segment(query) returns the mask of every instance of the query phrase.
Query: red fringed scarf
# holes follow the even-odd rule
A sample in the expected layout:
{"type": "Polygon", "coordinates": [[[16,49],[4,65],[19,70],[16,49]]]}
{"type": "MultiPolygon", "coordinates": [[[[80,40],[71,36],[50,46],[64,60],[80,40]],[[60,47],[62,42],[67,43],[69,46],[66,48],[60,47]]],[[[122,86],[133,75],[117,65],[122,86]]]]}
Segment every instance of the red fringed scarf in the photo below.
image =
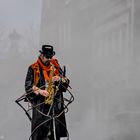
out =
{"type": "Polygon", "coordinates": [[[34,84],[37,85],[39,78],[40,73],[39,66],[40,66],[43,71],[45,80],[49,81],[50,79],[48,72],[49,73],[50,72],[52,64],[53,64],[55,68],[54,75],[54,76],[59,75],[60,64],[59,66],[57,59],[52,58],[50,61],[50,65],[48,66],[44,65],[42,61],[41,62],[40,58],[38,58],[37,62],[35,62],[32,66],[32,67],[34,71],[34,84]]]}

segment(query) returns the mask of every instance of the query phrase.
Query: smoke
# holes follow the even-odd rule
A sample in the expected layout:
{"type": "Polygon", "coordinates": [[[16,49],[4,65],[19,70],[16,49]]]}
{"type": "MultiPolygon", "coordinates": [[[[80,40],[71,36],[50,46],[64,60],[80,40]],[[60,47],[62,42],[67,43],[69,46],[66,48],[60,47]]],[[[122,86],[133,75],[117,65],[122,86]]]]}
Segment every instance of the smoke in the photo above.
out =
{"type": "Polygon", "coordinates": [[[111,1],[107,2],[102,0],[98,1],[75,1],[69,0],[65,2],[50,1],[44,0],[41,8],[41,2],[33,1],[16,1],[0,0],[0,28],[0,59],[1,71],[0,76],[1,80],[0,85],[1,92],[0,97],[0,139],[7,140],[23,140],[28,139],[30,132],[30,123],[22,110],[14,103],[15,99],[22,95],[24,92],[24,83],[27,70],[29,65],[33,63],[38,57],[38,50],[40,50],[40,45],[45,43],[53,45],[56,53],[56,57],[59,59],[61,66],[66,65],[67,75],[70,80],[70,82],[75,99],[72,105],[70,105],[68,114],[66,115],[69,133],[70,133],[70,140],[77,140],[75,139],[86,140],[139,140],[140,118],[139,105],[140,107],[139,82],[140,84],[139,75],[140,68],[139,65],[140,56],[139,58],[139,40],[140,32],[139,28],[140,22],[139,16],[140,12],[140,5],[139,0],[136,0],[132,3],[126,0],[118,1],[111,1]]]}

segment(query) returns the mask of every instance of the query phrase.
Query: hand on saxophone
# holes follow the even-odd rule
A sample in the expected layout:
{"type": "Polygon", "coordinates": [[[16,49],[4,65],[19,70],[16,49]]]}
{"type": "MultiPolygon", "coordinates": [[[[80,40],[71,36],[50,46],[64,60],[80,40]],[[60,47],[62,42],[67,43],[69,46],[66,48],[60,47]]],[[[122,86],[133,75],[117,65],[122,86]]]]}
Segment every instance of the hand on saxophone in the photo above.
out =
{"type": "Polygon", "coordinates": [[[61,79],[60,76],[53,76],[52,79],[53,82],[58,81],[61,79]]]}
{"type": "Polygon", "coordinates": [[[43,96],[48,97],[49,93],[45,90],[43,90],[35,86],[33,86],[33,90],[36,95],[40,95],[39,94],[43,96]]]}
{"type": "Polygon", "coordinates": [[[48,97],[49,93],[45,90],[41,90],[40,88],[39,93],[39,94],[45,97],[48,97]]]}

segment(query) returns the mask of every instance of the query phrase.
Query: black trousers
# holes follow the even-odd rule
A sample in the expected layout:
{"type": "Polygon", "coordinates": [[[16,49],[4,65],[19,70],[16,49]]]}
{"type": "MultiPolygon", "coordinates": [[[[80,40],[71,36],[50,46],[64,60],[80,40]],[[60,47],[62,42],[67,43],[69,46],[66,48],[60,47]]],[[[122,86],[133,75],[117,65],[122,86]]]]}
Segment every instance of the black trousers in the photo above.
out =
{"type": "Polygon", "coordinates": [[[60,137],[58,133],[55,134],[56,136],[54,136],[53,123],[51,120],[48,124],[49,125],[43,125],[36,130],[33,134],[32,136],[32,140],[56,140],[60,140],[60,137]],[[54,138],[56,137],[56,139],[54,138]]]}

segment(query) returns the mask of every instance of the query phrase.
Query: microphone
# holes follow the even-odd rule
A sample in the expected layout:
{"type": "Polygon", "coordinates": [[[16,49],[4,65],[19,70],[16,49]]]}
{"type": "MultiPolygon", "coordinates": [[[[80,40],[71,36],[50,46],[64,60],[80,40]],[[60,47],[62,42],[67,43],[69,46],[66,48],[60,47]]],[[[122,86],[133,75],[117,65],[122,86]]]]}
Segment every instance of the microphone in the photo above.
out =
{"type": "Polygon", "coordinates": [[[66,66],[63,66],[63,75],[65,78],[66,74],[66,66]]]}

